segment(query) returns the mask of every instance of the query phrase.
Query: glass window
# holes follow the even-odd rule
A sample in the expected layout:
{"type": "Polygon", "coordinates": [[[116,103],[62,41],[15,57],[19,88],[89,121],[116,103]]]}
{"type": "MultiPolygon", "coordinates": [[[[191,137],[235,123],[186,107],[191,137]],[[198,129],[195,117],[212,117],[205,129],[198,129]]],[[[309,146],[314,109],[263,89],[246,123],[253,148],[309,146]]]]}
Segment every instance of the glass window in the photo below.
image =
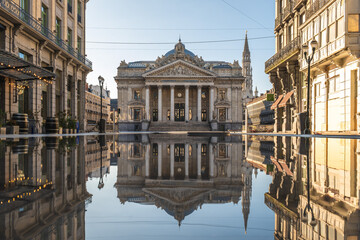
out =
{"type": "Polygon", "coordinates": [[[320,87],[321,87],[320,83],[319,83],[315,85],[315,97],[319,97],[320,95],[320,87]]]}
{"type": "Polygon", "coordinates": [[[135,90],[134,93],[134,99],[136,100],[140,100],[141,98],[141,91],[139,90],[135,90]]]}
{"type": "Polygon", "coordinates": [[[226,93],[226,89],[219,89],[219,99],[220,101],[224,101],[225,99],[226,93]]]}
{"type": "Polygon", "coordinates": [[[226,121],[226,108],[219,108],[219,121],[226,121]]]}
{"type": "Polygon", "coordinates": [[[140,113],[141,113],[140,109],[136,108],[138,109],[134,109],[134,120],[136,121],[140,121],[140,113]]]}
{"type": "Polygon", "coordinates": [[[48,27],[48,8],[44,5],[42,5],[41,10],[41,19],[42,31],[43,33],[47,33],[47,31],[46,31],[48,27]]]}
{"type": "Polygon", "coordinates": [[[58,42],[61,38],[61,20],[58,18],[56,18],[56,23],[55,21],[56,29],[56,36],[58,42]]]}
{"type": "Polygon", "coordinates": [[[222,158],[226,158],[227,156],[227,152],[226,145],[224,144],[219,144],[219,157],[222,158]]]}
{"type": "Polygon", "coordinates": [[[68,29],[68,34],[67,38],[69,46],[72,47],[72,37],[73,39],[72,35],[72,31],[69,27],[68,29]]]}
{"type": "Polygon", "coordinates": [[[341,36],[345,34],[345,24],[344,17],[340,18],[337,22],[338,29],[337,33],[337,37],[341,36]]]}
{"type": "Polygon", "coordinates": [[[81,51],[82,42],[80,41],[82,41],[80,37],[78,35],[77,42],[77,49],[78,53],[80,53],[81,55],[82,49],[81,51]]]}
{"type": "Polygon", "coordinates": [[[71,13],[72,13],[72,0],[68,0],[68,12],[71,13]]]}
{"type": "Polygon", "coordinates": [[[360,20],[359,16],[360,16],[359,14],[349,14],[348,17],[348,31],[351,32],[359,32],[360,30],[360,20]]]}

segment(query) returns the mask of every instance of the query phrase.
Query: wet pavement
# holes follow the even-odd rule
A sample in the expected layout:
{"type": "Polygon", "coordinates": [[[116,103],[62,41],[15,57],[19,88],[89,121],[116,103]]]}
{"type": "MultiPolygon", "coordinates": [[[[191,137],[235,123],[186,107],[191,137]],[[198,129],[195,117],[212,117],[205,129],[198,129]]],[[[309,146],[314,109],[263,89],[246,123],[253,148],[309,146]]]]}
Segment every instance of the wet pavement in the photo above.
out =
{"type": "Polygon", "coordinates": [[[215,239],[358,239],[360,231],[359,197],[360,191],[360,166],[358,162],[358,140],[341,137],[331,138],[307,138],[265,135],[211,134],[206,132],[199,134],[109,134],[105,135],[89,134],[66,136],[32,136],[28,138],[14,136],[0,142],[0,239],[215,239]]]}

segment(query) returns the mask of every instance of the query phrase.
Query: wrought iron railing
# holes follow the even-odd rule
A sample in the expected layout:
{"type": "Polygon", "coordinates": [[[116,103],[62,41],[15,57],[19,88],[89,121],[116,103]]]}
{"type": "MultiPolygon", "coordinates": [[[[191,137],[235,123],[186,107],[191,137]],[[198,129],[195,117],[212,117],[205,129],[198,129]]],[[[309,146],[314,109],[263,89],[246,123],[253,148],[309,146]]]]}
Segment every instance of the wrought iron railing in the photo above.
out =
{"type": "Polygon", "coordinates": [[[301,38],[297,37],[288,44],[277,53],[268,60],[266,61],[265,65],[265,69],[266,71],[270,68],[274,66],[280,62],[284,59],[289,56],[294,52],[300,49],[300,39],[301,38]]]}
{"type": "Polygon", "coordinates": [[[320,9],[329,1],[327,0],[317,0],[313,1],[309,8],[307,10],[305,14],[306,18],[307,19],[308,19],[313,15],[320,9]]]}
{"type": "Polygon", "coordinates": [[[8,12],[19,19],[28,26],[42,35],[55,44],[86,65],[87,67],[92,68],[92,62],[85,57],[77,51],[71,46],[63,40],[58,38],[52,31],[45,26],[43,26],[40,22],[14,2],[11,0],[0,0],[0,6],[8,12]]]}

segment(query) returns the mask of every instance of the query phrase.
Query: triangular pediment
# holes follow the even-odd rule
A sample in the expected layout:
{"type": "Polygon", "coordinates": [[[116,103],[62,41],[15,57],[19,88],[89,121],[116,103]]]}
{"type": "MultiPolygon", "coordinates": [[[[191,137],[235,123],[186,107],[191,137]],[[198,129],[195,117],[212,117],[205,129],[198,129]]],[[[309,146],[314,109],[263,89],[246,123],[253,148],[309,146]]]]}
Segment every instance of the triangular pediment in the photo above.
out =
{"type": "Polygon", "coordinates": [[[204,189],[184,188],[146,188],[148,189],[143,189],[143,191],[154,196],[155,198],[159,198],[175,204],[179,204],[193,201],[197,199],[203,199],[205,194],[206,196],[209,192],[210,191],[208,189],[204,189]]]}
{"type": "Polygon", "coordinates": [[[152,70],[144,74],[143,75],[144,78],[152,78],[157,77],[161,78],[164,77],[170,78],[175,77],[173,78],[202,77],[213,78],[217,76],[214,73],[182,60],[178,60],[174,62],[173,62],[161,67],[152,70]]]}

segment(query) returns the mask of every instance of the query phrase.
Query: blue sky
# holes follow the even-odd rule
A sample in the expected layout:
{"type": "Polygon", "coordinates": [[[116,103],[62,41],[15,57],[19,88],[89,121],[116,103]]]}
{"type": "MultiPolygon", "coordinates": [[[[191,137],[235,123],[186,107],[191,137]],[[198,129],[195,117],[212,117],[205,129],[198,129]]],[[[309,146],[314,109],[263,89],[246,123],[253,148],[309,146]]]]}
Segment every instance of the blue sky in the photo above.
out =
{"type": "Polygon", "coordinates": [[[122,60],[130,61],[145,60],[155,60],[159,56],[163,55],[174,47],[180,35],[187,49],[200,56],[206,61],[217,60],[232,62],[237,59],[241,63],[244,41],[240,41],[216,43],[187,43],[185,42],[237,39],[243,39],[247,29],[252,60],[254,85],[262,92],[272,87],[267,76],[264,72],[264,62],[274,54],[274,38],[251,40],[253,38],[274,36],[273,32],[274,20],[274,1],[266,0],[135,0],[128,1],[122,0],[92,0],[87,3],[86,14],[86,37],[87,56],[93,63],[93,72],[88,75],[87,82],[91,84],[97,84],[99,74],[105,78],[105,84],[111,92],[111,98],[117,98],[116,84],[114,80],[117,68],[122,60]],[[171,43],[169,44],[112,44],[103,42],[152,43],[171,43]]]}

